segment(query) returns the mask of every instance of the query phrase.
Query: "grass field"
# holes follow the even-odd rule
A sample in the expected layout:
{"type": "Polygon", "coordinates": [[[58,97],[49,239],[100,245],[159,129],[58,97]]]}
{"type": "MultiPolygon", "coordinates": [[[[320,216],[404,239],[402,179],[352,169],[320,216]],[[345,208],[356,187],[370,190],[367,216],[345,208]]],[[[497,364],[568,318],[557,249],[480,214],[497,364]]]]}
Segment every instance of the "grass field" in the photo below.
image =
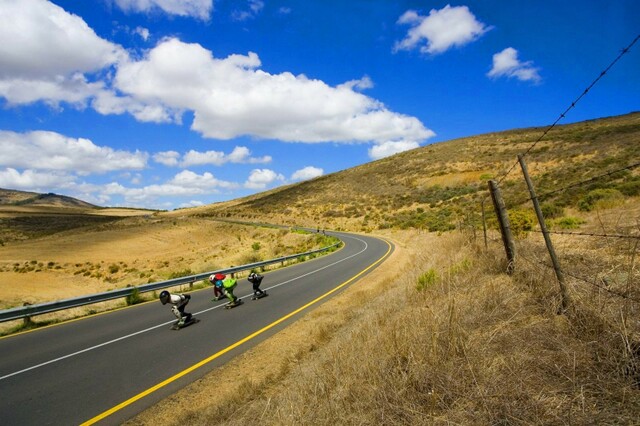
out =
{"type": "MultiPolygon", "coordinates": [[[[43,211],[0,212],[0,260],[0,302],[6,306],[163,279],[182,273],[202,271],[306,250],[318,243],[310,236],[273,228],[215,221],[219,219],[365,232],[386,237],[397,245],[393,255],[373,273],[266,341],[128,422],[132,425],[266,424],[271,425],[348,425],[498,424],[502,425],[593,424],[638,424],[640,409],[640,277],[637,260],[640,237],[640,112],[557,127],[538,143],[542,128],[523,129],[477,136],[424,147],[338,173],[224,203],[171,212],[142,212],[138,216],[94,210],[86,220],[23,218],[43,211]],[[507,174],[516,157],[535,143],[527,159],[570,295],[570,308],[562,312],[559,287],[519,169],[507,174]],[[499,179],[515,239],[516,257],[514,272],[509,274],[500,235],[486,189],[488,179],[499,179]],[[486,205],[487,241],[483,235],[481,205],[486,205]]],[[[34,194],[17,194],[20,200],[32,199],[34,194]]]]}

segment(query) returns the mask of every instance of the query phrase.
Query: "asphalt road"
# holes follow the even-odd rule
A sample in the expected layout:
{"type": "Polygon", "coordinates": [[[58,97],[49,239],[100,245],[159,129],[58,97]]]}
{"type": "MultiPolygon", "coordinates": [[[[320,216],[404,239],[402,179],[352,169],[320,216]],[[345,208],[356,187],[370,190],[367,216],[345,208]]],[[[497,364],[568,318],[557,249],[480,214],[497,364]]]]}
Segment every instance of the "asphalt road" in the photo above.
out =
{"type": "Polygon", "coordinates": [[[246,303],[231,310],[223,309],[224,301],[212,302],[213,292],[211,288],[195,291],[186,310],[196,315],[200,322],[178,331],[168,329],[175,320],[168,306],[156,301],[0,339],[0,425],[30,425],[119,424],[208,373],[267,338],[348,286],[355,285],[380,264],[392,251],[392,246],[385,241],[367,236],[335,233],[345,242],[345,247],[333,254],[265,274],[261,287],[268,290],[270,296],[256,301],[251,300],[251,284],[242,278],[234,292],[246,303]]]}

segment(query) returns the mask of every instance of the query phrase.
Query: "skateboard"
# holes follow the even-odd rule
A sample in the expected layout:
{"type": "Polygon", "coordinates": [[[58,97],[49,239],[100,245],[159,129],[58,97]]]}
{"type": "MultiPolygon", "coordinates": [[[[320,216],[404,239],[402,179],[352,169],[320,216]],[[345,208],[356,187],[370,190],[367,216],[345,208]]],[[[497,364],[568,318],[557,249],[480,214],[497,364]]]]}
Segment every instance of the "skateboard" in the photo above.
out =
{"type": "Polygon", "coordinates": [[[236,303],[233,304],[229,303],[225,304],[225,309],[230,309],[238,306],[244,303],[241,299],[237,299],[236,303]]]}
{"type": "Polygon", "coordinates": [[[182,325],[178,325],[179,321],[174,322],[170,328],[172,330],[178,330],[186,327],[193,324],[200,322],[200,320],[192,317],[192,318],[190,321],[186,322],[182,325]]]}
{"type": "Polygon", "coordinates": [[[264,292],[263,294],[257,296],[253,296],[252,299],[253,300],[257,300],[262,298],[268,296],[268,293],[264,292]]]}

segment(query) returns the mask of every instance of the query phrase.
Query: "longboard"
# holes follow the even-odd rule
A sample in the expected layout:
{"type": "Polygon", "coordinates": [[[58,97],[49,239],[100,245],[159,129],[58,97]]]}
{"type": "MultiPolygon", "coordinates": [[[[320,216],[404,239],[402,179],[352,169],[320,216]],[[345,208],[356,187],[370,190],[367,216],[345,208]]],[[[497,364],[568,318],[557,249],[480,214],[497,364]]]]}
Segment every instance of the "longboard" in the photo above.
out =
{"type": "Polygon", "coordinates": [[[262,295],[254,296],[253,295],[252,300],[257,300],[268,296],[268,293],[264,292],[262,295]]]}
{"type": "Polygon", "coordinates": [[[235,304],[231,304],[227,303],[225,306],[224,304],[225,308],[226,309],[231,309],[236,307],[244,303],[241,299],[237,299],[237,301],[235,304]]]}
{"type": "Polygon", "coordinates": [[[178,330],[189,326],[190,325],[200,322],[200,320],[196,318],[192,318],[189,322],[184,323],[182,326],[178,325],[178,322],[173,323],[173,325],[169,328],[172,330],[178,330]]]}

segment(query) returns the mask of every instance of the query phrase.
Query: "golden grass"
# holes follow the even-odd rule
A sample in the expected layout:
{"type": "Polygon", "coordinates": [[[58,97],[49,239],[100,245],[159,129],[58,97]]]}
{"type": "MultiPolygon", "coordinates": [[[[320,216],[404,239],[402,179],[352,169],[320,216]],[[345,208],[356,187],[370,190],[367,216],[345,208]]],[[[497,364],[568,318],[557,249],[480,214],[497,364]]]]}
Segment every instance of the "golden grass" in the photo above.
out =
{"type": "MultiPolygon", "coordinates": [[[[281,229],[224,223],[199,218],[157,216],[153,217],[134,217],[97,227],[74,229],[43,237],[11,242],[0,247],[0,309],[76,297],[131,286],[230,267],[307,251],[318,247],[314,237],[281,229]],[[256,242],[260,244],[258,251],[253,248],[256,242]]],[[[124,301],[118,301],[54,314],[37,317],[38,321],[69,317],[121,305],[124,301]]],[[[16,326],[15,322],[0,324],[0,332],[4,332],[16,326]]]]}
{"type": "Polygon", "coordinates": [[[634,424],[640,411],[640,392],[626,372],[636,367],[636,360],[624,344],[634,340],[628,328],[633,316],[617,322],[582,297],[568,316],[556,315],[557,291],[553,278],[523,265],[512,278],[504,274],[503,250],[499,247],[484,253],[460,234],[437,235],[412,233],[388,234],[400,244],[396,254],[365,282],[359,283],[258,347],[134,419],[128,424],[194,424],[340,425],[505,424],[634,424]],[[418,276],[433,268],[438,278],[423,290],[416,289],[418,276]],[[179,406],[183,414],[179,419],[171,415],[179,406]]]}

